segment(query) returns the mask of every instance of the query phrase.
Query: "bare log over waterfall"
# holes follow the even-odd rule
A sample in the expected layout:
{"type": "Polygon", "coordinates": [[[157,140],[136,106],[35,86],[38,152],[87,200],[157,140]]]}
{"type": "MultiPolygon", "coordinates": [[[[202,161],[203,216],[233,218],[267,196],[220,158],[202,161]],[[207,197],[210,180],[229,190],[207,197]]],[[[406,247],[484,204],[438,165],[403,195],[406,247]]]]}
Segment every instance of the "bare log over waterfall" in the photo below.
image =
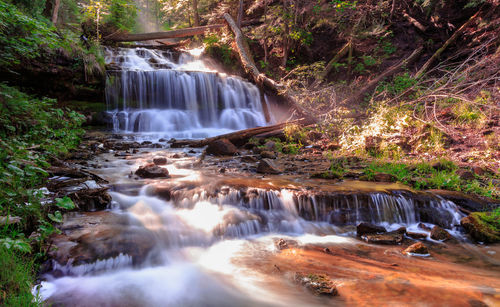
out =
{"type": "Polygon", "coordinates": [[[274,93],[284,98],[290,106],[290,107],[298,111],[299,116],[307,118],[309,121],[313,122],[317,121],[313,117],[296,103],[294,98],[286,93],[282,93],[286,88],[281,84],[269,78],[264,74],[260,73],[254,62],[245,38],[243,34],[232,17],[228,13],[224,13],[224,17],[235,36],[236,46],[240,59],[241,64],[248,75],[252,78],[254,82],[268,89],[274,93]]]}
{"type": "Polygon", "coordinates": [[[261,127],[251,128],[230,133],[213,137],[206,138],[202,140],[174,140],[171,144],[171,148],[188,147],[201,147],[205,146],[214,141],[220,139],[226,139],[235,145],[240,146],[244,144],[251,138],[255,136],[264,134],[272,132],[274,133],[278,130],[282,130],[286,125],[295,124],[305,124],[308,122],[304,118],[268,126],[261,127]]]}
{"type": "Polygon", "coordinates": [[[114,33],[105,37],[104,36],[104,40],[113,41],[119,41],[123,42],[128,41],[141,41],[162,39],[171,38],[177,38],[186,37],[204,34],[206,30],[218,29],[226,26],[222,24],[215,24],[211,25],[176,30],[161,32],[157,32],[136,34],[132,34],[114,33]]]}
{"type": "Polygon", "coordinates": [[[342,104],[347,105],[354,103],[359,100],[368,92],[374,89],[380,81],[381,81],[385,78],[389,77],[398,72],[404,67],[402,66],[408,65],[414,62],[419,56],[423,50],[423,47],[420,47],[414,51],[410,56],[399,63],[390,67],[385,71],[381,74],[372,80],[365,86],[359,90],[359,91],[343,101],[342,104]]]}

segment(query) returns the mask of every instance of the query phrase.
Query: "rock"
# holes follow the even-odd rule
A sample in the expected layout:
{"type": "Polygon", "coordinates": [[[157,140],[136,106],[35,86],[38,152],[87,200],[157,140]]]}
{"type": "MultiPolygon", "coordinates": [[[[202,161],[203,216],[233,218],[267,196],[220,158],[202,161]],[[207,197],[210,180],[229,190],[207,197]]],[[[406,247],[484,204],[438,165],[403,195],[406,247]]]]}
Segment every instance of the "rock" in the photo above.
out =
{"type": "Polygon", "coordinates": [[[412,232],[406,232],[407,236],[412,237],[410,238],[422,240],[427,238],[427,234],[426,233],[412,232]]]}
{"type": "Polygon", "coordinates": [[[410,255],[416,255],[425,256],[429,255],[429,253],[428,249],[423,243],[419,242],[416,243],[411,245],[403,251],[403,254],[410,255]]]}
{"type": "Polygon", "coordinates": [[[217,139],[208,144],[206,151],[207,154],[218,155],[216,156],[223,155],[234,155],[237,151],[237,150],[236,146],[226,139],[217,139]]]}
{"type": "Polygon", "coordinates": [[[488,171],[485,169],[479,166],[473,166],[472,169],[473,173],[479,176],[481,176],[485,175],[488,171]]]}
{"type": "Polygon", "coordinates": [[[374,176],[374,181],[379,182],[395,182],[397,179],[394,175],[385,173],[376,173],[374,176]]]}
{"type": "Polygon", "coordinates": [[[162,168],[158,166],[153,163],[151,163],[140,167],[139,168],[139,169],[134,173],[140,177],[145,178],[159,178],[164,177],[162,178],[167,178],[169,177],[169,173],[167,169],[166,168],[162,168]]]}
{"type": "Polygon", "coordinates": [[[164,138],[161,138],[157,141],[160,142],[166,142],[168,141],[164,138]]]}
{"type": "Polygon", "coordinates": [[[382,234],[367,234],[362,236],[362,239],[369,243],[376,244],[391,245],[395,245],[400,244],[403,240],[403,234],[396,231],[392,231],[394,232],[390,232],[382,234]]]}
{"type": "Polygon", "coordinates": [[[331,142],[329,143],[325,146],[326,150],[334,151],[340,149],[341,147],[341,145],[337,142],[331,142]]]}
{"type": "Polygon", "coordinates": [[[382,138],[377,136],[369,136],[365,137],[365,149],[368,153],[373,154],[375,154],[379,152],[380,150],[380,145],[382,141],[382,138]]]}
{"type": "Polygon", "coordinates": [[[262,151],[260,155],[262,159],[263,158],[272,159],[276,159],[277,156],[275,152],[269,151],[262,151]]]}
{"type": "Polygon", "coordinates": [[[219,173],[223,173],[222,174],[226,172],[227,169],[224,167],[223,167],[219,169],[219,173]]]}
{"type": "Polygon", "coordinates": [[[283,170],[275,161],[268,159],[262,159],[259,163],[257,167],[257,171],[258,173],[271,174],[279,174],[283,172],[283,170]]]}
{"type": "Polygon", "coordinates": [[[394,232],[400,234],[404,234],[402,235],[406,234],[407,230],[406,227],[403,226],[401,227],[394,231],[394,232]]]}
{"type": "Polygon", "coordinates": [[[270,151],[275,151],[276,149],[276,142],[272,141],[269,141],[264,144],[265,150],[270,151]]]}
{"type": "Polygon", "coordinates": [[[438,226],[434,226],[431,231],[431,233],[430,237],[435,240],[444,241],[452,238],[450,234],[445,230],[438,226]]]}
{"type": "Polygon", "coordinates": [[[305,274],[298,271],[295,275],[294,279],[296,283],[300,284],[305,287],[316,295],[337,296],[338,292],[334,283],[330,279],[327,275],[323,274],[305,274]]]}
{"type": "Polygon", "coordinates": [[[471,171],[463,169],[460,169],[456,171],[456,173],[461,179],[466,180],[471,180],[475,179],[475,175],[471,171]]]}
{"type": "Polygon", "coordinates": [[[277,246],[278,250],[288,249],[288,245],[286,241],[283,239],[279,239],[276,243],[276,248],[277,246]]]}
{"type": "Polygon", "coordinates": [[[242,156],[241,159],[242,162],[253,163],[257,162],[259,160],[254,156],[242,156]]]}
{"type": "Polygon", "coordinates": [[[153,159],[153,163],[156,165],[166,165],[167,163],[167,159],[164,157],[154,157],[153,159]]]}
{"type": "Polygon", "coordinates": [[[360,222],[362,223],[358,224],[356,228],[358,237],[359,236],[362,236],[366,234],[378,234],[387,232],[385,228],[384,227],[365,222],[360,222]]]}
{"type": "MultiPolygon", "coordinates": [[[[471,237],[474,241],[488,243],[493,243],[500,242],[500,232],[497,227],[487,222],[481,217],[484,215],[494,214],[487,212],[473,212],[468,216],[461,219],[461,225],[471,237]]],[[[500,224],[498,221],[497,224],[500,224]]]]}
{"type": "Polygon", "coordinates": [[[0,216],[0,225],[2,226],[6,225],[17,224],[21,222],[22,221],[21,217],[15,216],[0,216]]]}
{"type": "Polygon", "coordinates": [[[431,228],[422,223],[420,223],[417,225],[418,227],[419,228],[426,231],[431,231],[431,228]]]}

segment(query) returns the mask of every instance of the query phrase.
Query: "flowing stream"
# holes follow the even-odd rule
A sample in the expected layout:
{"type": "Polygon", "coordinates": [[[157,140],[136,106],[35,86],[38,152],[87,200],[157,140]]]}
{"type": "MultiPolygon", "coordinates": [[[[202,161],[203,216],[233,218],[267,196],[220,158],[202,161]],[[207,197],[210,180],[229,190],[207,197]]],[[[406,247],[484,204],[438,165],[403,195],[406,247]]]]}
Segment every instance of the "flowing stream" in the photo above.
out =
{"type": "MultiPolygon", "coordinates": [[[[443,298],[452,305],[495,304],[499,302],[499,248],[475,246],[467,242],[458,226],[463,215],[455,204],[430,193],[417,193],[401,186],[352,182],[331,184],[318,180],[301,181],[296,178],[267,177],[216,173],[212,169],[192,167],[201,154],[201,149],[141,149],[133,155],[118,158],[113,152],[100,155],[88,163],[90,169],[110,182],[112,202],[106,211],[66,214],[61,229],[63,234],[55,239],[58,249],[36,292],[51,306],[310,306],[336,305],[439,306],[443,298]],[[355,224],[365,221],[381,225],[392,231],[404,225],[410,231],[423,233],[434,247],[431,258],[413,258],[401,254],[401,247],[370,245],[355,238],[355,224]],[[332,298],[318,297],[292,282],[295,271],[328,274],[337,285],[341,296],[332,298]],[[168,179],[137,180],[129,174],[159,155],[167,158],[168,179]],[[458,243],[447,244],[430,239],[429,232],[418,227],[419,222],[429,226],[438,225],[448,230],[458,243]],[[276,244],[279,239],[287,239],[291,248],[280,251],[276,244]]],[[[119,49],[108,52],[107,61],[117,69],[109,73],[106,94],[114,131],[123,134],[125,139],[145,136],[198,138],[269,123],[264,114],[261,94],[255,86],[236,77],[226,76],[209,69],[198,57],[185,53],[179,55],[144,49],[119,49]]]]}

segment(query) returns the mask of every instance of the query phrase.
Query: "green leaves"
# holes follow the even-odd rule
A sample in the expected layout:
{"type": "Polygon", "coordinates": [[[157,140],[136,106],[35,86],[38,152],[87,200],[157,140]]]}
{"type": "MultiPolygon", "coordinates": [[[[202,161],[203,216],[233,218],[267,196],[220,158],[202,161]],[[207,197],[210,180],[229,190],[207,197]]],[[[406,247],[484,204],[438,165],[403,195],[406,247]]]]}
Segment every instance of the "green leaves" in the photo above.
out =
{"type": "Polygon", "coordinates": [[[57,223],[61,223],[63,220],[63,219],[62,215],[60,211],[57,211],[53,213],[55,214],[48,213],[48,218],[52,221],[57,223]]]}
{"type": "Polygon", "coordinates": [[[31,251],[31,247],[27,241],[23,238],[17,238],[15,239],[8,237],[4,238],[0,238],[0,245],[3,245],[6,249],[11,250],[17,251],[23,253],[30,253],[31,251]]]}
{"type": "Polygon", "coordinates": [[[56,206],[62,209],[71,210],[75,208],[76,207],[72,200],[67,196],[63,197],[65,198],[56,198],[56,206]]]}

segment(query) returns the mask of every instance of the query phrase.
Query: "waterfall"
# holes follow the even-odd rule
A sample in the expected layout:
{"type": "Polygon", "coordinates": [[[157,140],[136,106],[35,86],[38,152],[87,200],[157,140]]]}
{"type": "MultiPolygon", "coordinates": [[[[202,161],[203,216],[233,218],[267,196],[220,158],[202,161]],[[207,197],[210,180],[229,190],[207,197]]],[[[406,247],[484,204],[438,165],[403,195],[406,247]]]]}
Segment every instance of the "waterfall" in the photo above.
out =
{"type": "Polygon", "coordinates": [[[191,138],[201,138],[268,124],[264,115],[261,94],[256,86],[237,77],[224,75],[210,69],[198,58],[187,53],[177,54],[170,52],[140,48],[131,49],[121,48],[116,50],[108,49],[106,59],[108,66],[106,89],[106,99],[108,111],[112,118],[114,132],[135,132],[160,134],[164,137],[191,138]]]}

